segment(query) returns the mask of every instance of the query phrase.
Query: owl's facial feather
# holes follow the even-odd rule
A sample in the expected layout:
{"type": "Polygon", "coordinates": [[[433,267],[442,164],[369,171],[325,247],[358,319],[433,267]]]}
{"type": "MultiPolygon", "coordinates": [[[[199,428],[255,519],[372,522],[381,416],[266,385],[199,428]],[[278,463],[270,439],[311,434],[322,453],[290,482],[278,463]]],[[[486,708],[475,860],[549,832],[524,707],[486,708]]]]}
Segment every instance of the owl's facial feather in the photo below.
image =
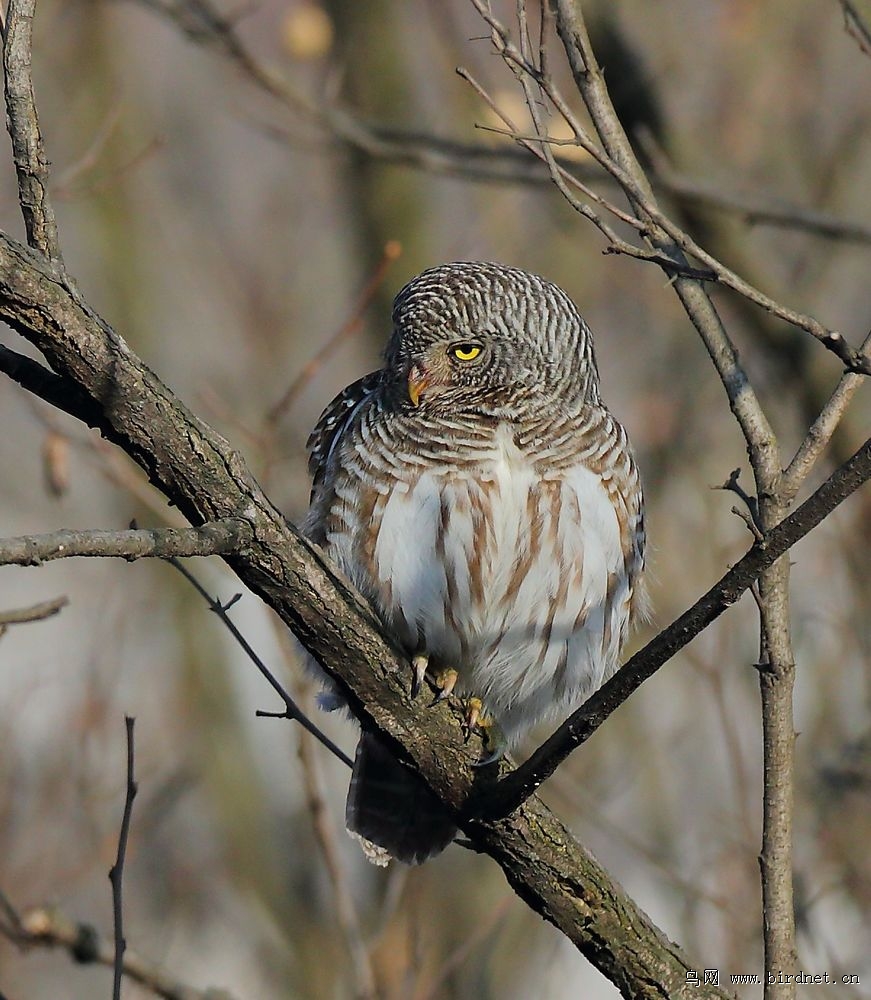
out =
{"type": "Polygon", "coordinates": [[[463,411],[508,417],[528,412],[532,398],[541,406],[583,405],[598,398],[597,375],[589,333],[571,300],[552,283],[514,268],[483,262],[445,264],[425,272],[407,284],[396,297],[393,313],[393,331],[385,356],[385,375],[402,397],[409,400],[409,377],[413,366],[418,374],[412,390],[428,413],[454,414],[463,411]]]}

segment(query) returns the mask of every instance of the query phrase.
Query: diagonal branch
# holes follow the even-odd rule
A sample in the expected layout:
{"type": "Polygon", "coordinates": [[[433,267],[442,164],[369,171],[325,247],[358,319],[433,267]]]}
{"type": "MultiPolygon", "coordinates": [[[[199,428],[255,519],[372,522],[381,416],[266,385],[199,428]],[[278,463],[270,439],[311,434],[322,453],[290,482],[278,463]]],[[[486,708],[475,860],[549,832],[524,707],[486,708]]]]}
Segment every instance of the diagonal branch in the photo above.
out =
{"type": "Polygon", "coordinates": [[[102,409],[74,383],[64,379],[32,358],[14,351],[4,345],[0,345],[0,370],[29,392],[57,408],[81,421],[90,427],[99,427],[103,422],[102,409]]]}
{"type": "Polygon", "coordinates": [[[522,765],[505,777],[476,804],[483,814],[492,817],[508,815],[541,785],[570,753],[589,739],[608,717],[646,680],[726,610],[771,566],[799,540],[812,530],[845,499],[871,478],[871,442],[870,438],[853,456],[829,477],[810,498],[754,545],[710,590],[627,662],[616,674],[599,689],[522,765]]]}
{"type": "MultiPolygon", "coordinates": [[[[809,429],[807,434],[790,463],[785,468],[781,481],[781,493],[785,499],[792,501],[830,441],[856,392],[867,381],[864,377],[852,372],[845,372],[832,394],[809,429]]],[[[860,347],[861,352],[867,356],[871,353],[871,332],[860,347]]]]}
{"type": "Polygon", "coordinates": [[[862,52],[867,56],[871,56],[871,29],[863,19],[852,0],[839,0],[843,12],[846,31],[854,38],[862,52]]]}

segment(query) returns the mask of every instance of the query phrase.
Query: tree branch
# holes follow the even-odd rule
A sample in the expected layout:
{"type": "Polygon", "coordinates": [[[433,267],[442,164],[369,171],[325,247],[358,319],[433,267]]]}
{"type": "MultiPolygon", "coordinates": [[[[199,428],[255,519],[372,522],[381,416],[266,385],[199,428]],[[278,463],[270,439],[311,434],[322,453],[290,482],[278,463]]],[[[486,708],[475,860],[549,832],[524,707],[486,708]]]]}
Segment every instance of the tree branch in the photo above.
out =
{"type": "MultiPolygon", "coordinates": [[[[857,390],[866,383],[865,377],[851,372],[846,372],[842,376],[836,388],[812,425],[792,460],[783,472],[780,487],[781,496],[787,500],[792,501],[830,441],[857,390]]],[[[871,351],[871,332],[860,347],[861,352],[867,356],[871,351]]]]}
{"type": "MultiPolygon", "coordinates": [[[[5,916],[0,921],[0,933],[19,948],[59,948],[67,952],[73,962],[80,964],[97,963],[112,968],[115,960],[115,948],[113,943],[100,936],[92,925],[71,921],[56,911],[38,907],[20,915],[0,893],[0,910],[5,916]]],[[[163,1000],[233,1000],[227,992],[210,989],[200,990],[181,983],[130,949],[123,954],[123,972],[126,977],[163,1000]]]]}
{"type": "Polygon", "coordinates": [[[43,620],[56,614],[70,602],[66,595],[23,608],[0,611],[0,636],[8,625],[27,623],[43,620]]]}
{"type": "Polygon", "coordinates": [[[62,378],[35,360],[12,350],[4,345],[0,345],[0,370],[29,392],[55,407],[81,421],[90,427],[99,427],[104,423],[102,409],[76,385],[62,378]]]}
{"type": "Polygon", "coordinates": [[[236,519],[224,519],[194,528],[133,529],[116,531],[92,529],[88,530],[75,530],[65,529],[43,535],[13,537],[0,540],[0,565],[13,564],[31,566],[59,558],[82,557],[117,557],[132,561],[147,557],[166,559],[181,557],[224,555],[237,551],[247,543],[251,536],[250,524],[236,519]]]}
{"type": "Polygon", "coordinates": [[[847,31],[854,39],[863,53],[871,57],[871,30],[862,18],[854,3],[850,0],[839,0],[843,11],[845,27],[847,31]]]}
{"type": "Polygon", "coordinates": [[[262,717],[281,718],[290,719],[297,722],[326,749],[349,768],[353,768],[353,761],[324,733],[314,724],[283,686],[245,638],[228,614],[229,609],[241,598],[242,594],[237,594],[226,603],[222,603],[211,596],[194,575],[177,558],[171,558],[170,563],[195,589],[207,603],[211,611],[216,614],[267,682],[279,696],[285,705],[284,713],[259,711],[255,714],[262,717]]]}
{"type": "Polygon", "coordinates": [[[9,0],[5,29],[3,33],[3,58],[8,131],[11,138],[18,181],[19,197],[29,245],[40,252],[50,261],[63,267],[55,218],[48,194],[49,166],[42,141],[34,97],[31,72],[31,42],[35,0],[9,0]]]}
{"type": "Polygon", "coordinates": [[[124,965],[124,956],[127,946],[123,930],[123,877],[133,804],[138,788],[134,773],[134,717],[125,716],[126,741],[127,745],[127,772],[125,801],[118,841],[116,860],[109,872],[112,895],[114,959],[113,966],[113,1000],[120,1000],[124,965]]]}

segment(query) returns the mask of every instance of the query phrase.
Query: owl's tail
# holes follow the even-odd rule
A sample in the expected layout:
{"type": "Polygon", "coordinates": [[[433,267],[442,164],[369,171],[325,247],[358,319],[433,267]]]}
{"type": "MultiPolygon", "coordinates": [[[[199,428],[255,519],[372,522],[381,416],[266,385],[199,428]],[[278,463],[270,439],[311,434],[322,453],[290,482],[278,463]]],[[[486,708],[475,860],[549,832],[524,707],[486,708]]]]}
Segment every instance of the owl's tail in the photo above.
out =
{"type": "Polygon", "coordinates": [[[456,827],[444,807],[418,776],[400,764],[374,736],[363,732],[357,748],[346,808],[346,824],[350,832],[360,841],[368,860],[379,865],[386,865],[391,857],[411,865],[420,864],[443,850],[454,838],[456,827]]]}

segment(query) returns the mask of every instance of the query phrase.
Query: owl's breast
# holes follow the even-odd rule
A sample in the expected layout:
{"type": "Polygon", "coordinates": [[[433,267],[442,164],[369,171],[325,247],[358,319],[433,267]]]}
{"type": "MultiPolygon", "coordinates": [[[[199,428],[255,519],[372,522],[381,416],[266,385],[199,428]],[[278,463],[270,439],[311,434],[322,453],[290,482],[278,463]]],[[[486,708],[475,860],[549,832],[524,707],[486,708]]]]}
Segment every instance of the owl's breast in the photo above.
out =
{"type": "Polygon", "coordinates": [[[600,477],[582,465],[564,467],[550,477],[504,434],[497,435],[490,447],[462,463],[427,464],[399,476],[371,476],[363,465],[350,461],[339,478],[326,544],[332,556],[370,600],[409,653],[426,652],[435,664],[457,668],[463,686],[484,697],[511,739],[527,726],[591,689],[612,669],[625,633],[631,592],[615,508],[600,477]]]}

